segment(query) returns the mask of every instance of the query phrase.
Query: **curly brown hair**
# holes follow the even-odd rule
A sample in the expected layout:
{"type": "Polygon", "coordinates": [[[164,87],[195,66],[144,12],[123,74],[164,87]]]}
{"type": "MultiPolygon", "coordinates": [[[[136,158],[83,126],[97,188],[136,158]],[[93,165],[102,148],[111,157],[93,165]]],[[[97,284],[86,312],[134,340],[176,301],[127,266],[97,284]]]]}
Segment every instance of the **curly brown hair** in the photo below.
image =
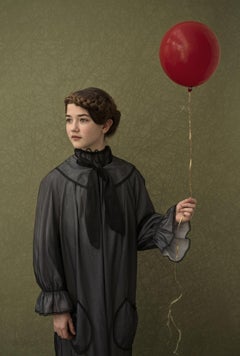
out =
{"type": "Polygon", "coordinates": [[[112,97],[108,93],[101,89],[93,87],[88,88],[76,91],[67,96],[64,100],[65,106],[65,113],[67,110],[67,104],[74,104],[83,108],[88,111],[91,117],[95,123],[100,125],[105,123],[110,118],[113,122],[111,126],[105,135],[110,136],[114,134],[119,124],[120,120],[121,114],[116,105],[112,97]]]}

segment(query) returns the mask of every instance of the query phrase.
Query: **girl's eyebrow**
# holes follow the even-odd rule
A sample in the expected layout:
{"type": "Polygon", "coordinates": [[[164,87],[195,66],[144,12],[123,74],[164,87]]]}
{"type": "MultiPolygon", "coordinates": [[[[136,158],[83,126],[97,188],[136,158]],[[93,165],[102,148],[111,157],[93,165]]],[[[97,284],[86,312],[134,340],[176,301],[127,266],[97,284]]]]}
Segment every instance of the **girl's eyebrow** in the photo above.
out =
{"type": "MultiPolygon", "coordinates": [[[[90,115],[86,114],[80,114],[76,116],[79,117],[89,117],[90,119],[90,115]]],[[[67,117],[71,117],[72,116],[68,114],[64,115],[67,117]]]]}

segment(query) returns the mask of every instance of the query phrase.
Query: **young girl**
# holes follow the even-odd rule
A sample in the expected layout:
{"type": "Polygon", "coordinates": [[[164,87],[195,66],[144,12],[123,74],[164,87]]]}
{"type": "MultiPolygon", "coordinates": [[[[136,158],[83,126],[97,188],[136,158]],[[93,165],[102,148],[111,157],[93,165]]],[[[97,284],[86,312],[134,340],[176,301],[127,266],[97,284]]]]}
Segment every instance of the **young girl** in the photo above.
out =
{"type": "Polygon", "coordinates": [[[53,320],[55,335],[55,350],[57,356],[131,356],[133,342],[137,326],[136,294],[137,250],[159,248],[163,255],[174,261],[181,261],[189,247],[189,240],[185,237],[189,230],[189,223],[197,202],[192,198],[185,199],[169,209],[165,215],[156,213],[146,190],[143,177],[133,165],[112,155],[110,147],[106,146],[105,137],[113,135],[118,127],[121,115],[111,97],[99,88],[88,88],[73,93],[65,98],[66,128],[67,134],[75,150],[74,154],[52,171],[42,180],[39,191],[36,213],[34,240],[34,269],[37,282],[42,290],[36,304],[36,312],[42,315],[53,315],[53,320]]]}

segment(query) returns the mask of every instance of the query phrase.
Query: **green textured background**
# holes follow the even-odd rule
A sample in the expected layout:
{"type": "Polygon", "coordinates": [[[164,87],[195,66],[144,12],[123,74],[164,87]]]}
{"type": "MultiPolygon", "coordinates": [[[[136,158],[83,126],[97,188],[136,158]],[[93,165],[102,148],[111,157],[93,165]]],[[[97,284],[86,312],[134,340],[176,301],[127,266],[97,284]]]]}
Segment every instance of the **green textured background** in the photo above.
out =
{"type": "MultiPolygon", "coordinates": [[[[72,148],[65,137],[63,97],[71,91],[88,86],[99,86],[112,94],[123,114],[118,134],[110,142],[114,153],[136,164],[145,177],[152,198],[157,210],[161,211],[188,195],[187,91],[169,80],[160,67],[158,57],[159,43],[165,32],[176,23],[187,20],[201,21],[211,27],[218,36],[222,50],[221,63],[213,77],[205,84],[195,89],[192,94],[193,128],[193,190],[199,204],[192,226],[192,244],[190,252],[182,263],[177,265],[178,278],[183,288],[183,297],[173,309],[174,319],[183,332],[178,354],[184,356],[239,356],[240,352],[239,222],[240,104],[239,96],[240,90],[240,0],[167,0],[98,0],[48,0],[0,0],[0,41],[1,173],[0,282],[0,356],[53,356],[51,318],[38,317],[34,312],[34,306],[39,290],[35,283],[32,268],[32,236],[36,196],[40,180],[45,174],[72,153],[72,148]]],[[[178,294],[173,272],[173,265],[156,251],[139,254],[138,303],[140,322],[134,348],[134,356],[170,356],[176,344],[176,332],[170,340],[166,323],[169,302],[178,294]]]]}

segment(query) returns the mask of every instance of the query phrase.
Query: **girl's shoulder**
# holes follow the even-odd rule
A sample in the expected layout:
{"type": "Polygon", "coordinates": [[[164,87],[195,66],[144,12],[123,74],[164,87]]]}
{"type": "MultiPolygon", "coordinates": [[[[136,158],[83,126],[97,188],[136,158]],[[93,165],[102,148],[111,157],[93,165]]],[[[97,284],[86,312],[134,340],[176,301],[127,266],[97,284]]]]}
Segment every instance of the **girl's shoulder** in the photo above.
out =
{"type": "Polygon", "coordinates": [[[132,169],[130,170],[136,169],[135,165],[126,160],[116,156],[113,156],[113,158],[111,164],[119,167],[120,168],[125,169],[123,168],[128,169],[132,169]]]}
{"type": "Polygon", "coordinates": [[[113,160],[111,164],[108,169],[112,171],[112,175],[117,175],[120,177],[116,180],[121,181],[128,179],[128,178],[131,179],[136,180],[134,179],[139,179],[144,181],[144,179],[142,175],[135,165],[121,158],[114,156],[113,155],[113,160]]]}
{"type": "Polygon", "coordinates": [[[50,185],[54,185],[59,181],[61,181],[62,177],[62,176],[60,173],[60,167],[68,166],[68,162],[71,161],[72,157],[73,156],[70,156],[64,161],[55,167],[44,176],[41,181],[41,185],[47,184],[50,185]]]}

